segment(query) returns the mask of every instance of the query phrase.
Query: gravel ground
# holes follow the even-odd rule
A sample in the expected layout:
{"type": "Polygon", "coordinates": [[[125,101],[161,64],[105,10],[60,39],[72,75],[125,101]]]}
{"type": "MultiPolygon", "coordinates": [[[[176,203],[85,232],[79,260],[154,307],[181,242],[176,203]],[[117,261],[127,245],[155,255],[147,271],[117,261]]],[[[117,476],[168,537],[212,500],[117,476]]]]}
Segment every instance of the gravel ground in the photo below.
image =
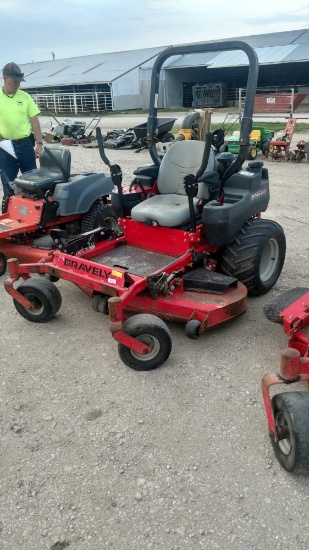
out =
{"type": "MultiPolygon", "coordinates": [[[[281,277],[268,296],[250,299],[247,314],[230,324],[212,331],[196,341],[186,339],[183,327],[170,323],[174,348],[167,363],[155,371],[140,374],[125,367],[118,356],[116,343],[110,335],[107,318],[93,311],[87,296],[68,282],[58,282],[63,299],[62,308],[54,320],[40,326],[28,322],[18,315],[9,296],[0,283],[0,328],[1,369],[0,420],[1,439],[0,458],[0,545],[2,549],[45,550],[100,550],[104,548],[119,550],[195,550],[199,548],[229,550],[308,549],[309,529],[306,510],[309,500],[308,478],[289,475],[281,469],[274,457],[269,439],[260,388],[262,374],[277,371],[280,350],[287,342],[281,326],[270,324],[262,314],[262,303],[293,286],[307,286],[309,235],[307,204],[308,190],[308,164],[264,161],[270,169],[271,201],[265,217],[275,220],[283,226],[287,239],[287,257],[281,277]]],[[[103,170],[98,150],[72,146],[72,171],[103,170]]],[[[125,177],[129,179],[135,167],[149,161],[148,152],[109,151],[108,156],[122,166],[125,177]]]]}

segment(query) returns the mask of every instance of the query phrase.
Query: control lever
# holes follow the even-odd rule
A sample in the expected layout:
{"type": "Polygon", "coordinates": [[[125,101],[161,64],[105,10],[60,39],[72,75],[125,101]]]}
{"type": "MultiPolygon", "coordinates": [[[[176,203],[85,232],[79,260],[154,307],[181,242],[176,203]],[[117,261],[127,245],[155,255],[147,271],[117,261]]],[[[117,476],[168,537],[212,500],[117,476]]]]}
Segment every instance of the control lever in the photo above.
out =
{"type": "Polygon", "coordinates": [[[194,209],[194,205],[193,200],[196,195],[197,191],[198,185],[196,181],[196,176],[192,174],[191,174],[184,176],[184,187],[189,203],[190,219],[193,231],[196,232],[196,223],[194,209]]]}

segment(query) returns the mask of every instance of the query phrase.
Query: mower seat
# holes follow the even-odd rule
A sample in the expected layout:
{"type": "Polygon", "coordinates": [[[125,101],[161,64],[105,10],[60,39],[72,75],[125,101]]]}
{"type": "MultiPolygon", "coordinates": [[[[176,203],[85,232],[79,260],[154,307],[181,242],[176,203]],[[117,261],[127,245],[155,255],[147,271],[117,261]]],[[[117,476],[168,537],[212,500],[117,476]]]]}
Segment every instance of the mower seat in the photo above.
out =
{"type": "Polygon", "coordinates": [[[34,188],[39,188],[44,193],[50,190],[53,192],[56,184],[69,181],[70,176],[71,158],[71,154],[69,150],[62,146],[54,146],[50,147],[45,147],[42,152],[40,159],[40,168],[28,171],[17,177],[14,181],[15,186],[17,186],[17,193],[19,190],[29,192],[30,187],[29,184],[33,184],[34,188]]]}
{"type": "Polygon", "coordinates": [[[261,131],[259,130],[252,130],[251,134],[250,136],[252,140],[260,141],[261,139],[261,131]]]}
{"type": "MultiPolygon", "coordinates": [[[[189,202],[184,187],[184,177],[189,174],[196,174],[201,165],[205,147],[205,143],[201,141],[187,140],[175,142],[168,150],[162,160],[159,170],[157,182],[158,189],[160,194],[149,198],[134,207],[131,212],[132,219],[136,221],[158,225],[165,227],[176,227],[190,220],[189,202]]],[[[199,199],[209,200],[209,184],[199,180],[197,194],[193,201],[196,215],[199,211],[198,204],[199,199]]],[[[214,171],[215,158],[213,149],[211,149],[207,167],[205,173],[214,171]]]]}

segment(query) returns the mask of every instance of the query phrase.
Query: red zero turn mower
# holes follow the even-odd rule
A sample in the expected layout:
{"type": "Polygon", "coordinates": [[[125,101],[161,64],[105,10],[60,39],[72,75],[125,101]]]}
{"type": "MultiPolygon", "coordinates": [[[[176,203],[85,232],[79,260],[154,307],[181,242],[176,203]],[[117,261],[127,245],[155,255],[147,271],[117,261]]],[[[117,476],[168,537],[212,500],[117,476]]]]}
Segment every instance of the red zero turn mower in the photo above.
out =
{"type": "Polygon", "coordinates": [[[305,382],[308,390],[309,376],[309,288],[295,288],[280,295],[275,299],[264,305],[264,313],[269,320],[283,324],[284,330],[289,338],[288,347],[281,352],[280,367],[277,375],[266,374],[262,380],[262,389],[270,436],[274,451],[279,462],[285,470],[299,474],[309,474],[309,391],[290,391],[277,394],[271,399],[270,394],[270,386],[281,384],[290,385],[297,382],[305,382]]]}
{"type": "Polygon", "coordinates": [[[39,169],[32,170],[19,176],[12,184],[8,181],[5,174],[1,172],[1,179],[5,179],[10,189],[10,196],[4,197],[2,204],[2,215],[0,215],[0,276],[6,272],[7,259],[14,257],[21,261],[36,262],[48,257],[50,252],[49,245],[49,231],[51,227],[57,227],[64,228],[71,235],[77,234],[94,229],[105,223],[112,223],[116,225],[111,206],[107,204],[109,196],[113,188],[111,177],[101,173],[70,174],[71,154],[65,147],[56,145],[51,147],[45,147],[41,155],[39,169]]]}
{"type": "Polygon", "coordinates": [[[163,364],[170,355],[172,345],[170,331],[163,320],[184,323],[187,336],[194,340],[209,329],[239,316],[247,310],[247,294],[260,295],[267,292],[276,282],[281,272],[285,256],[285,237],[282,228],[275,222],[261,219],[260,212],[267,209],[269,198],[268,172],[261,161],[253,161],[244,169],[243,164],[247,156],[258,70],[257,58],[253,49],[244,42],[230,41],[225,43],[204,43],[168,48],[157,57],[152,74],[147,138],[153,166],[140,169],[139,175],[143,180],[143,189],[156,176],[156,194],[150,193],[141,201],[141,191],[123,192],[121,168],[117,165],[111,165],[105,155],[101,135],[97,133],[101,156],[109,166],[115,187],[111,195],[112,208],[120,213],[118,223],[123,229],[122,235],[110,227],[103,227],[72,239],[62,230],[52,230],[50,235],[54,248],[48,261],[22,265],[13,259],[9,261],[10,278],[5,283],[5,288],[13,297],[15,307],[22,316],[33,322],[46,322],[56,314],[61,304],[61,297],[57,288],[51,281],[60,278],[73,282],[92,298],[93,310],[109,314],[111,333],[118,342],[120,357],[126,365],[137,370],[151,370],[163,364]],[[227,152],[220,155],[217,162],[211,145],[212,135],[210,131],[206,133],[206,141],[176,141],[161,160],[155,147],[156,139],[158,93],[160,69],[169,56],[206,51],[239,50],[243,50],[249,58],[248,90],[240,137],[240,152],[237,158],[227,152]],[[32,273],[47,274],[50,280],[31,278],[32,273]],[[15,290],[14,283],[20,278],[24,280],[15,290]],[[135,194],[136,204],[132,207],[132,198],[135,194]]]}

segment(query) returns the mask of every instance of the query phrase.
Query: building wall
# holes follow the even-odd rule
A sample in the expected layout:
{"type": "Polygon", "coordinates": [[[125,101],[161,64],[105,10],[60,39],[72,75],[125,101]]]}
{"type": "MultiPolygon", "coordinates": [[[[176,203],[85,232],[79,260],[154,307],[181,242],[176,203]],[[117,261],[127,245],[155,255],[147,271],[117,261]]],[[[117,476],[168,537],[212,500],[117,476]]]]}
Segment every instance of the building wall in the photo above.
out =
{"type": "MultiPolygon", "coordinates": [[[[138,68],[112,82],[113,98],[113,106],[114,110],[122,110],[143,109],[147,110],[149,106],[150,89],[151,79],[151,70],[138,68]]],[[[164,71],[161,72],[162,79],[160,80],[159,91],[159,108],[164,108],[166,107],[164,71]]]]}
{"type": "Polygon", "coordinates": [[[124,75],[117,79],[112,82],[113,106],[114,110],[126,110],[139,109],[141,102],[140,86],[139,77],[139,68],[137,68],[124,75]]]}
{"type": "Polygon", "coordinates": [[[299,89],[299,93],[307,93],[307,96],[302,103],[305,104],[309,104],[309,86],[300,86],[299,89]]]}

